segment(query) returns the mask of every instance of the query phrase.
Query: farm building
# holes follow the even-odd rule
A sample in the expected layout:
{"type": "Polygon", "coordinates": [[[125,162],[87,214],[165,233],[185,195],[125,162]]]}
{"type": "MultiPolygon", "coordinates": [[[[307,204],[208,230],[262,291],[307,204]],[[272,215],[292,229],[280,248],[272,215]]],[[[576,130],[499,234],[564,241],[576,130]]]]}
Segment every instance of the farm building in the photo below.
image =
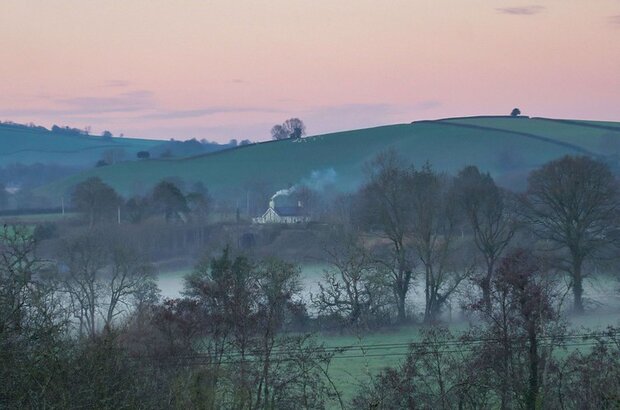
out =
{"type": "Polygon", "coordinates": [[[310,217],[305,210],[301,202],[297,202],[296,206],[276,206],[275,198],[272,198],[269,203],[269,207],[263,215],[259,217],[253,218],[253,223],[262,224],[275,224],[280,223],[287,224],[306,223],[310,221],[310,217]]]}

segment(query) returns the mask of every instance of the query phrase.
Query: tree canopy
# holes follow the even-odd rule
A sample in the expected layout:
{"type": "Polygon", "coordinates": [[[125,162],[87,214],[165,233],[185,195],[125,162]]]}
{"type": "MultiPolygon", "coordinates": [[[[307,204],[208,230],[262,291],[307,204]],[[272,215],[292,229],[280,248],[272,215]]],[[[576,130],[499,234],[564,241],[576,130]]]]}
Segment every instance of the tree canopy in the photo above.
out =
{"type": "Polygon", "coordinates": [[[113,188],[105,183],[98,177],[92,177],[76,185],[71,196],[72,203],[78,210],[88,216],[90,227],[106,218],[109,218],[115,214],[117,207],[121,204],[122,200],[113,188]]]}
{"type": "Polygon", "coordinates": [[[306,130],[305,125],[301,119],[297,118],[291,118],[286,120],[283,124],[279,125],[275,125],[271,130],[272,139],[277,140],[287,139],[289,138],[294,139],[298,139],[305,135],[306,135],[306,130]]]}
{"type": "Polygon", "coordinates": [[[617,227],[618,207],[618,190],[616,181],[608,166],[603,163],[584,156],[577,157],[567,156],[550,162],[529,175],[526,196],[528,211],[527,217],[534,232],[555,245],[557,249],[566,251],[568,255],[564,262],[564,269],[570,274],[574,298],[574,307],[577,312],[582,312],[583,275],[582,270],[583,263],[609,244],[617,227]]]}

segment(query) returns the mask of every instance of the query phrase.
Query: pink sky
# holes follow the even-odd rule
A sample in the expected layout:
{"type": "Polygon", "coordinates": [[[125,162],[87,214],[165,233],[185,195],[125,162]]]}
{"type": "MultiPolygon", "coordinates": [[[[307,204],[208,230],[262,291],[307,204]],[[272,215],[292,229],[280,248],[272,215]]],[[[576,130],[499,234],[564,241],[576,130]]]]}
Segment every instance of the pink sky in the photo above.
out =
{"type": "Polygon", "coordinates": [[[0,120],[66,125],[139,137],[188,139],[193,138],[226,141],[232,138],[257,140],[268,139],[271,126],[293,116],[303,119],[310,134],[443,117],[485,114],[506,114],[517,105],[525,115],[608,120],[620,120],[620,0],[553,0],[534,2],[514,0],[351,0],[262,0],[244,1],[222,0],[120,0],[98,1],[72,0],[3,0],[0,7],[0,120]]]}

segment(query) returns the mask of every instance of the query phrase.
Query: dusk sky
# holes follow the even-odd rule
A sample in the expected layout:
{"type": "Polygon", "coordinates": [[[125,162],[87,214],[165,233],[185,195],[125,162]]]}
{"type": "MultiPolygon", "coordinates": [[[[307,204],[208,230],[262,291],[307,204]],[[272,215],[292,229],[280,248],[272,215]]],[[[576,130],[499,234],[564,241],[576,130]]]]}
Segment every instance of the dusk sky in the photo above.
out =
{"type": "Polygon", "coordinates": [[[305,121],[309,135],[424,119],[485,114],[508,114],[513,107],[520,107],[524,115],[620,121],[620,0],[551,0],[537,3],[515,0],[356,0],[352,1],[294,0],[245,1],[139,0],[2,0],[0,7],[0,119],[45,125],[91,126],[95,134],[105,129],[134,137],[187,139],[192,138],[225,141],[232,139],[268,140],[271,126],[293,116],[305,121]]]}

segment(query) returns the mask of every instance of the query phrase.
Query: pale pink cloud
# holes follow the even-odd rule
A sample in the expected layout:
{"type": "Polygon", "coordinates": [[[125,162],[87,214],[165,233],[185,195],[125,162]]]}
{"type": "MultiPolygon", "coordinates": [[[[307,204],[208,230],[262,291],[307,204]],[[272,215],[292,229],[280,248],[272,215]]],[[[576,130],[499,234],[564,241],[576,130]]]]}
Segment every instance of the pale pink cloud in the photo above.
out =
{"type": "Polygon", "coordinates": [[[545,7],[540,5],[531,5],[527,6],[505,7],[495,9],[500,13],[510,15],[527,16],[538,14],[545,11],[545,7]]]}

